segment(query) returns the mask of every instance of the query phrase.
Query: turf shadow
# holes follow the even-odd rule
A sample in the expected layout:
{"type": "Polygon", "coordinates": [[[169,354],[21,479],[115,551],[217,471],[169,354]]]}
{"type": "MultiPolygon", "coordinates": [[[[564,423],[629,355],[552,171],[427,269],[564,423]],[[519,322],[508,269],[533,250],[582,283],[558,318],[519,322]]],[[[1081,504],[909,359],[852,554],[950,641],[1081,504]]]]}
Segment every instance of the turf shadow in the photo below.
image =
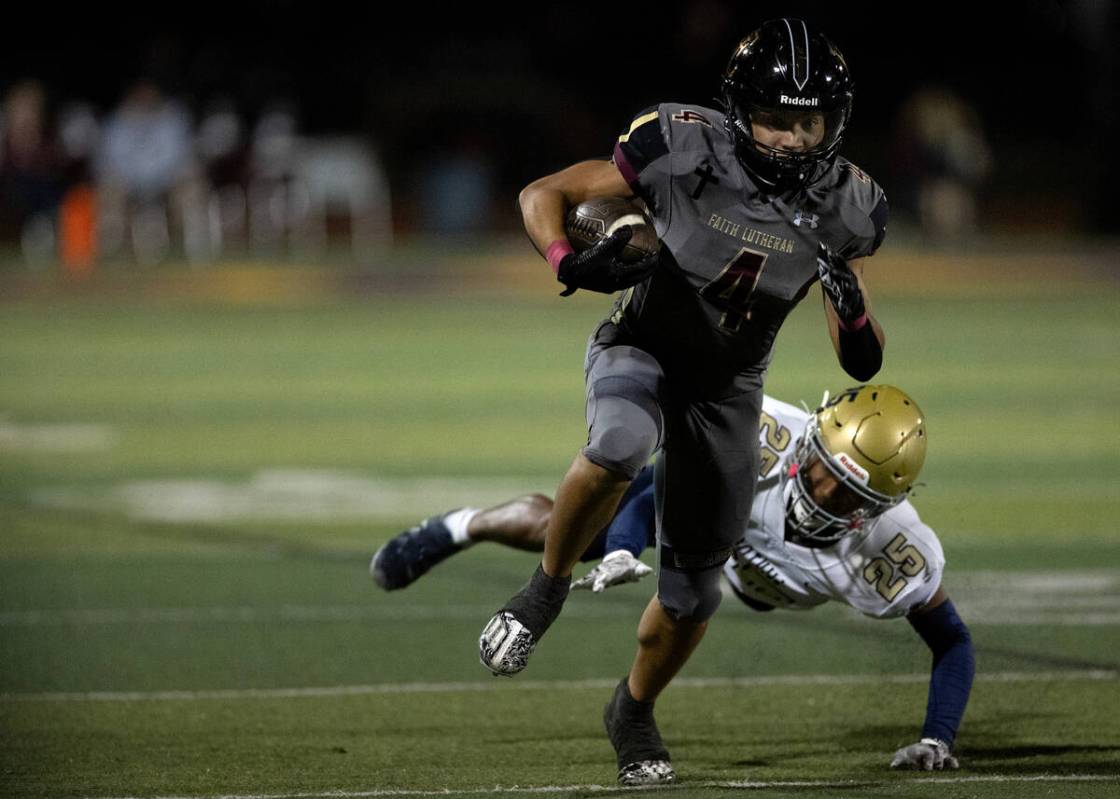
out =
{"type": "Polygon", "coordinates": [[[1016,774],[1080,774],[1098,776],[1120,776],[1120,746],[1092,745],[1060,745],[1043,744],[1018,746],[964,746],[959,752],[962,762],[969,771],[981,773],[988,772],[1005,773],[1012,769],[1016,774]],[[1093,755],[1100,756],[1094,760],[1093,755]]]}
{"type": "MultiPolygon", "coordinates": [[[[990,646],[976,641],[974,635],[974,649],[978,663],[982,663],[985,657],[998,657],[1016,663],[1050,669],[1097,670],[1120,671],[1120,663],[1106,660],[1092,660],[1049,653],[1030,651],[1008,647],[990,646]]],[[[880,625],[848,624],[838,625],[834,621],[818,618],[805,614],[784,620],[787,624],[799,626],[824,636],[834,636],[840,638],[865,638],[880,641],[890,634],[901,640],[912,637],[908,629],[905,634],[900,627],[885,631],[880,625]]],[[[740,620],[748,624],[754,617],[746,616],[740,620]]]]}

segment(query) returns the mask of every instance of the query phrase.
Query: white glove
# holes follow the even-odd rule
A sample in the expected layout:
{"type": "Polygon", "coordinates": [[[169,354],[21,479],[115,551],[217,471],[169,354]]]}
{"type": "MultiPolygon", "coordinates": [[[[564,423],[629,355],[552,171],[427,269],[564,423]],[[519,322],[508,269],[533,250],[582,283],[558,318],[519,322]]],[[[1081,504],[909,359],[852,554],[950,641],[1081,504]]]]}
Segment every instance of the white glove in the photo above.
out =
{"type": "Polygon", "coordinates": [[[903,768],[929,771],[947,769],[959,769],[959,761],[952,756],[949,746],[943,741],[933,738],[923,738],[919,742],[899,749],[895,754],[890,764],[890,768],[903,768]]]}
{"type": "Polygon", "coordinates": [[[608,587],[628,582],[636,582],[653,571],[650,567],[635,558],[628,550],[617,550],[604,556],[600,562],[591,571],[571,584],[571,589],[589,589],[596,593],[600,593],[608,587]]]}

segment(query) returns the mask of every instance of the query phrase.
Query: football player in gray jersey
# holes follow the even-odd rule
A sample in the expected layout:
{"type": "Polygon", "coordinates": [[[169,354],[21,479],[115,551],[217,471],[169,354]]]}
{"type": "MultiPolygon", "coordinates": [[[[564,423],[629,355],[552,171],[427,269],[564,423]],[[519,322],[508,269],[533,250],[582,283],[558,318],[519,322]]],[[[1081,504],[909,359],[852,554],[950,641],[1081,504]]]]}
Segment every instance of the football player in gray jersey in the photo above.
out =
{"type": "Polygon", "coordinates": [[[591,337],[585,363],[589,438],[557,490],[542,561],[527,584],[494,615],[480,636],[480,661],[495,674],[511,676],[523,670],[532,651],[559,613],[570,588],[572,568],[597,533],[608,524],[630,482],[654,452],[659,559],[658,590],[640,620],[636,660],[607,707],[605,723],[621,762],[642,763],[643,772],[623,780],[636,785],[668,781],[674,776],[653,718],[653,702],[697,647],[720,600],[719,574],[749,514],[759,454],[756,436],[764,378],[776,332],[789,312],[819,279],[829,333],[843,369],[860,381],[870,379],[881,367],[883,338],[862,279],[862,260],[876,251],[886,230],[886,204],[880,187],[837,153],[850,114],[853,85],[843,56],[826,37],[798,19],[768,21],[739,44],[723,78],[723,111],[668,102],[638,114],[616,143],[612,161],[585,161],[530,184],[519,196],[526,231],[568,290],[625,291],[591,337]],[[619,257],[631,231],[625,227],[578,255],[564,236],[566,210],[592,197],[637,197],[645,202],[663,245],[658,256],[625,266],[619,257]]]}

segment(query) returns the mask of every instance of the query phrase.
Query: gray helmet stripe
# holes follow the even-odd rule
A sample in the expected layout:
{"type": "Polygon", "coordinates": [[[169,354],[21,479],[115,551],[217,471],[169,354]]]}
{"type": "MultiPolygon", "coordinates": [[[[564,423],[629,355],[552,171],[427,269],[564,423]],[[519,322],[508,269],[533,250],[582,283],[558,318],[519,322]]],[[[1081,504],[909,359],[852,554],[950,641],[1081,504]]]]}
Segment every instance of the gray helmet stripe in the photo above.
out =
{"type": "Polygon", "coordinates": [[[808,80],[810,70],[809,57],[809,38],[806,23],[802,20],[797,20],[801,25],[805,43],[805,59],[804,68],[800,80],[798,80],[798,60],[796,57],[796,50],[794,42],[794,33],[789,19],[783,19],[789,34],[791,49],[791,59],[793,63],[793,80],[799,91],[802,91],[808,80]]]}

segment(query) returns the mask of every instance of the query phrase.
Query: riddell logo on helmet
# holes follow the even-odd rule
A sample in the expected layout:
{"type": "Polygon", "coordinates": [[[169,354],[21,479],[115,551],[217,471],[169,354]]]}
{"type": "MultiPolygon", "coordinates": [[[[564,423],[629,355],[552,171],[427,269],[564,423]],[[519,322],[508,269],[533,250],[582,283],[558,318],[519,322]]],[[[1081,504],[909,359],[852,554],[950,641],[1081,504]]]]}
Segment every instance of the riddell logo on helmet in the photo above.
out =
{"type": "Polygon", "coordinates": [[[855,477],[861,483],[865,485],[869,482],[869,473],[853,460],[844,453],[841,453],[833,459],[846,471],[855,477]]]}
{"type": "Polygon", "coordinates": [[[819,105],[819,98],[800,98],[792,97],[782,94],[780,97],[780,102],[784,104],[800,106],[815,106],[819,105]]]}

